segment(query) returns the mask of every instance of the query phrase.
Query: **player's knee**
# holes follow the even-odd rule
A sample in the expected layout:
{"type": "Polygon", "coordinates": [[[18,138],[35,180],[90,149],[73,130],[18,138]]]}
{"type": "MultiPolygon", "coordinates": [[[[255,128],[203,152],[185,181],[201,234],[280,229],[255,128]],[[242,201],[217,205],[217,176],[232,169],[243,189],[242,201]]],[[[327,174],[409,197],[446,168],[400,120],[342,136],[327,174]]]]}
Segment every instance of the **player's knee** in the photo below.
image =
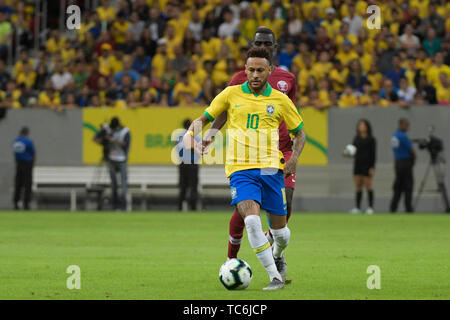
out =
{"type": "Polygon", "coordinates": [[[261,230],[262,230],[262,226],[261,221],[259,216],[255,215],[248,215],[244,220],[246,228],[248,233],[255,232],[261,230]]]}
{"type": "Polygon", "coordinates": [[[287,216],[285,215],[277,215],[269,214],[270,226],[271,230],[274,229],[281,229],[285,227],[287,223],[287,216]]]}
{"type": "Polygon", "coordinates": [[[256,201],[252,200],[243,200],[237,204],[237,208],[238,212],[244,220],[247,216],[252,215],[259,215],[259,205],[256,201]]]}

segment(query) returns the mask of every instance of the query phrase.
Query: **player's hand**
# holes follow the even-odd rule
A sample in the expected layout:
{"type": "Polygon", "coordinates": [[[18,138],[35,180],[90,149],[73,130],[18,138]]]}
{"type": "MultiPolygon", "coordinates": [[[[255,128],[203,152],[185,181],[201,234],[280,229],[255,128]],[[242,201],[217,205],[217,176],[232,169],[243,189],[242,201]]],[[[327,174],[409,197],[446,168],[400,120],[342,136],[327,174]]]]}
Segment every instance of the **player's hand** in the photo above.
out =
{"type": "Polygon", "coordinates": [[[194,153],[195,153],[201,156],[201,155],[205,154],[203,152],[203,146],[201,142],[198,142],[194,140],[194,144],[193,149],[194,153]]]}
{"type": "Polygon", "coordinates": [[[287,177],[296,173],[296,167],[297,163],[295,161],[291,161],[292,157],[286,164],[284,170],[284,177],[287,177]]]}
{"type": "Polygon", "coordinates": [[[193,136],[188,133],[186,133],[183,137],[183,145],[185,149],[189,150],[193,150],[195,147],[195,141],[193,136]]]}
{"type": "Polygon", "coordinates": [[[213,137],[209,137],[207,138],[202,140],[202,147],[201,145],[202,150],[202,154],[207,154],[207,150],[208,148],[211,144],[213,140],[213,137]]]}
{"type": "Polygon", "coordinates": [[[375,172],[374,168],[370,168],[369,171],[369,176],[372,177],[374,176],[375,172]]]}

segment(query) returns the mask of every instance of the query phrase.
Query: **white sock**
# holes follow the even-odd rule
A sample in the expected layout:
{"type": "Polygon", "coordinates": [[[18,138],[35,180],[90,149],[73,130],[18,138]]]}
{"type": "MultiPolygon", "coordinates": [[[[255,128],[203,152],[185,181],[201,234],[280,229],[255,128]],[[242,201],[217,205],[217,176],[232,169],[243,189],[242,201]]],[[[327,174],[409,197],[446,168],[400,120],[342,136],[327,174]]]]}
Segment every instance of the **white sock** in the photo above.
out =
{"type": "Polygon", "coordinates": [[[290,239],[290,231],[289,229],[286,225],[284,228],[278,229],[271,229],[271,232],[274,239],[273,250],[273,254],[274,258],[280,258],[288,244],[290,239]]]}
{"type": "Polygon", "coordinates": [[[268,232],[265,232],[266,239],[268,240],[271,245],[273,244],[274,240],[270,232],[271,231],[266,231],[268,232]]]}
{"type": "Polygon", "coordinates": [[[249,241],[251,246],[257,257],[261,263],[268,273],[271,281],[275,278],[281,280],[281,276],[277,270],[272,253],[270,249],[270,244],[267,240],[262,229],[261,221],[259,216],[255,215],[248,215],[244,220],[247,231],[249,241]]]}

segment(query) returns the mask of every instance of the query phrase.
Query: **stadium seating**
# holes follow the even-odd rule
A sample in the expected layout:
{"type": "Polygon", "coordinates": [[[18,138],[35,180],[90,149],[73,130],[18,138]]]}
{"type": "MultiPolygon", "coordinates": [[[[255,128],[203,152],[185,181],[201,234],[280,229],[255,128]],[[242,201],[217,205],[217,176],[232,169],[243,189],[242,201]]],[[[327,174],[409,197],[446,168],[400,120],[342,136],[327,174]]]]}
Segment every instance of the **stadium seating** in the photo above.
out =
{"type": "MultiPolygon", "coordinates": [[[[396,0],[384,1],[314,0],[307,1],[285,0],[274,1],[198,0],[185,1],[123,0],[75,1],[83,13],[80,29],[73,32],[64,29],[64,21],[51,16],[55,12],[38,5],[39,1],[5,0],[0,8],[0,34],[10,38],[10,46],[0,46],[0,57],[8,66],[0,66],[0,106],[9,108],[38,107],[59,111],[72,108],[89,107],[140,108],[154,105],[169,106],[207,105],[215,94],[224,88],[235,72],[243,66],[243,57],[257,27],[263,25],[272,28],[279,41],[280,49],[274,60],[275,64],[292,72],[298,79],[297,105],[322,109],[338,106],[344,108],[360,105],[397,106],[432,104],[450,105],[450,77],[450,4],[444,0],[396,0]],[[382,23],[379,29],[371,29],[365,24],[369,14],[365,11],[370,4],[381,5],[382,23]],[[393,54],[400,56],[400,69],[394,70],[392,63],[393,54]],[[394,80],[393,95],[383,79],[394,80]],[[227,12],[231,12],[232,22],[223,21],[227,12]],[[406,77],[407,81],[400,87],[398,77],[406,77]],[[36,15],[48,17],[36,24],[36,15]],[[33,36],[37,25],[40,31],[40,37],[33,36]],[[188,82],[181,81],[187,75],[188,82]]],[[[56,13],[65,11],[53,3],[56,13]]]]}

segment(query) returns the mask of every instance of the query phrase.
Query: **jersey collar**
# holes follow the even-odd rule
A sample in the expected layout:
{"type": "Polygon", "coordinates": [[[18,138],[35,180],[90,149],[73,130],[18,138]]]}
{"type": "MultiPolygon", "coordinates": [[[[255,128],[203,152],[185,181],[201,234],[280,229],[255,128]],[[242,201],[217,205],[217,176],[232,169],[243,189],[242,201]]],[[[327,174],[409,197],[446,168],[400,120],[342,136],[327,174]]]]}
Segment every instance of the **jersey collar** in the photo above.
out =
{"type": "MultiPolygon", "coordinates": [[[[258,95],[260,94],[253,94],[250,89],[248,85],[248,81],[247,81],[241,85],[241,88],[243,92],[248,94],[252,94],[256,97],[260,96],[258,95]]],[[[261,95],[269,97],[272,91],[272,88],[269,83],[268,81],[267,84],[266,88],[262,94],[261,95]]]]}

